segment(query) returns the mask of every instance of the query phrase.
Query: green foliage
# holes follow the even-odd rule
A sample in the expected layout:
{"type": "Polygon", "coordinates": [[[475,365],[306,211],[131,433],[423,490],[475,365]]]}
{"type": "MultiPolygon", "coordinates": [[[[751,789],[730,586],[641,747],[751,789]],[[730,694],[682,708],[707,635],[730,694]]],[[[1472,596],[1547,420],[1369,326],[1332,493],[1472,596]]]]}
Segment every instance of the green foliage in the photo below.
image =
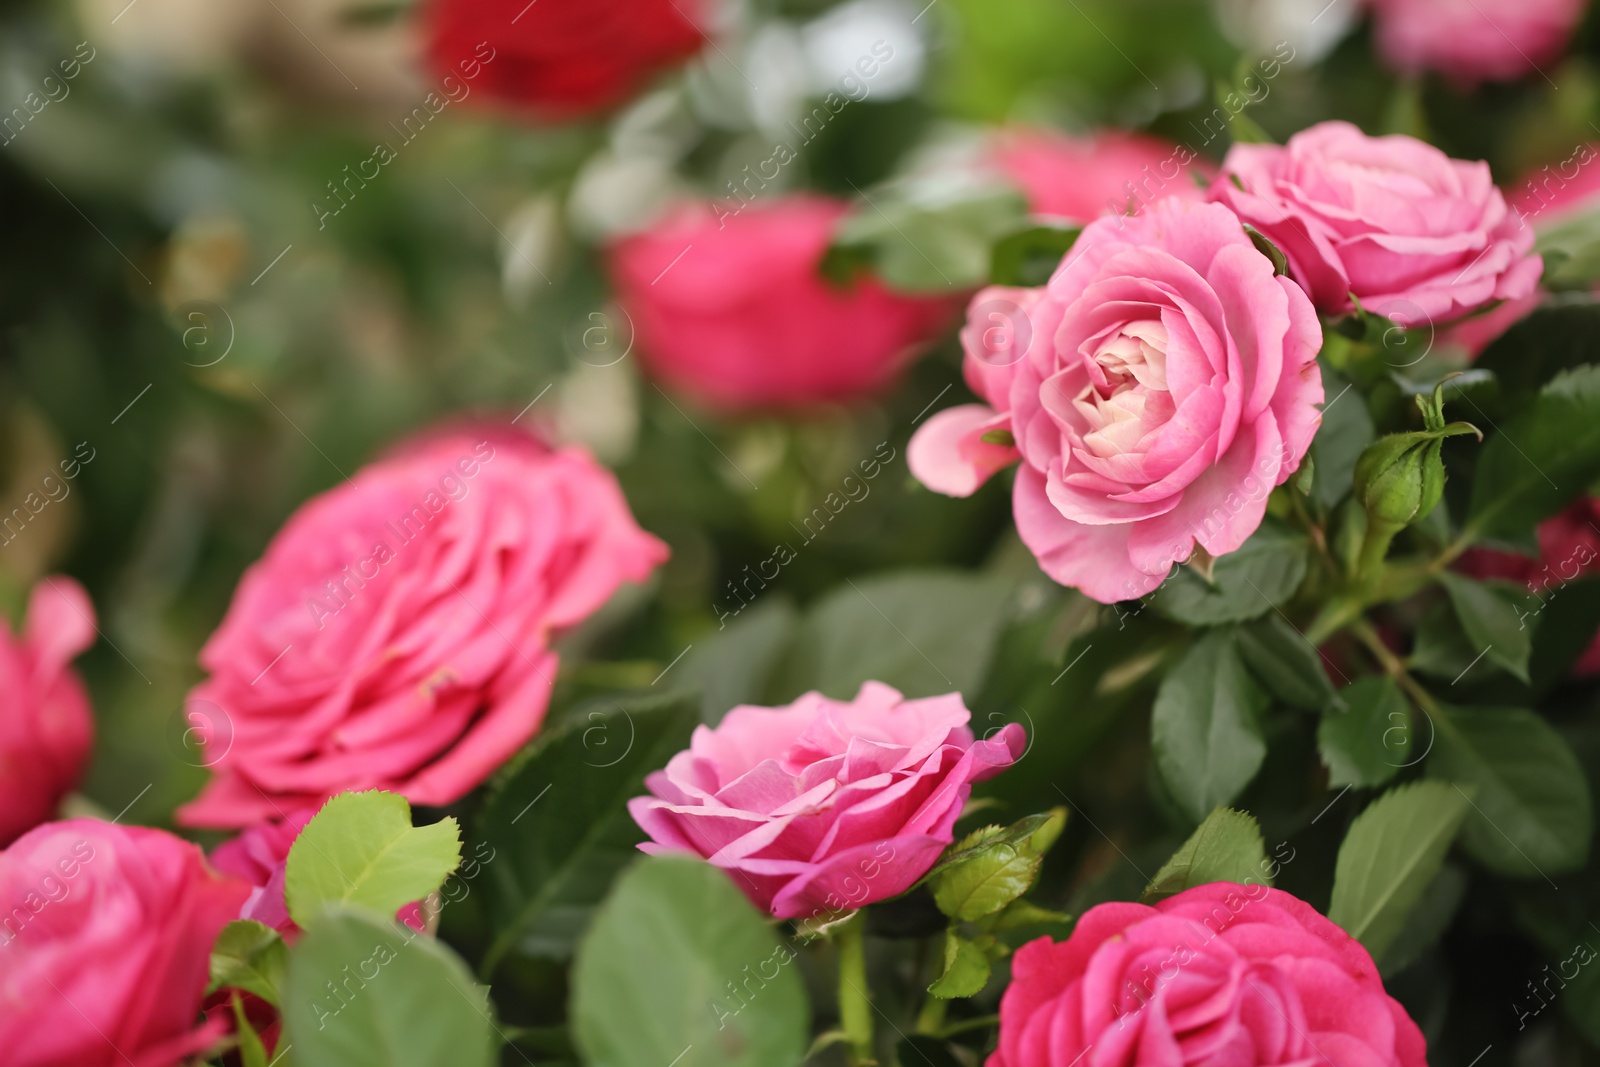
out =
{"type": "Polygon", "coordinates": [[[1363,395],[1350,381],[1320,360],[1325,398],[1322,422],[1308,453],[1316,466],[1311,495],[1326,509],[1332,509],[1352,491],[1352,481],[1356,463],[1366,448],[1375,438],[1374,426],[1363,395]]]}
{"type": "Polygon", "coordinates": [[[1082,229],[1082,225],[1035,221],[1025,227],[1002,237],[993,244],[989,282],[996,285],[1034,287],[1044,285],[1072,247],[1082,229]]]}
{"type": "Polygon", "coordinates": [[[1395,787],[1372,803],[1352,824],[1339,850],[1328,917],[1362,943],[1376,957],[1381,958],[1397,937],[1434,878],[1469,808],[1465,793],[1437,782],[1418,782],[1395,787]]]}
{"type": "Polygon", "coordinates": [[[721,869],[685,857],[646,857],[618,879],[579,946],[572,977],[573,1032],[586,1062],[594,1067],[658,1067],[676,1062],[682,1067],[791,1067],[801,1061],[807,1045],[808,1009],[793,950],[779,939],[721,869]]]}
{"type": "Polygon", "coordinates": [[[840,255],[847,264],[871,264],[876,274],[893,287],[912,292],[943,292],[973,287],[988,280],[993,240],[1017,225],[1026,209],[1021,196],[1007,185],[980,183],[953,189],[948,183],[910,181],[864,194],[865,203],[838,228],[830,273],[840,278],[840,255]]]}
{"type": "Polygon", "coordinates": [[[1034,883],[1045,853],[1061,832],[1067,817],[1064,807],[1043,815],[1031,816],[1007,828],[991,824],[974,831],[955,844],[927,881],[940,911],[957,921],[975,921],[1000,911],[1021,897],[1034,883]]]}
{"type": "Polygon", "coordinates": [[[426,827],[412,827],[410,806],[403,797],[380,791],[340,794],[330,799],[297,836],[288,857],[284,882],[288,911],[295,922],[305,928],[321,909],[336,905],[359,906],[390,917],[402,906],[432,894],[460,864],[461,852],[458,822],[449,817],[426,827]]]}
{"type": "Polygon", "coordinates": [[[255,920],[242,919],[230,922],[218,936],[212,948],[208,992],[223,988],[232,988],[248,992],[275,1006],[281,1006],[281,993],[287,961],[287,949],[280,935],[274,930],[255,920]]]}
{"type": "Polygon", "coordinates": [[[285,1046],[293,1046],[295,1067],[435,1067],[442,1063],[470,1067],[488,1067],[493,1061],[493,1029],[486,989],[475,984],[464,964],[451,950],[430,937],[403,929],[370,913],[331,908],[315,916],[291,952],[283,1013],[285,1046]]]}
{"type": "Polygon", "coordinates": [[[942,999],[949,999],[975,996],[987,983],[991,968],[988,956],[978,944],[959,935],[953,929],[946,932],[941,975],[928,989],[929,994],[942,999]]]}
{"type": "Polygon", "coordinates": [[[1343,708],[1331,707],[1322,715],[1317,734],[1318,748],[1323,764],[1328,768],[1329,786],[1377,787],[1389,781],[1408,761],[1412,743],[1411,717],[1405,699],[1394,681],[1386,675],[1361,677],[1340,691],[1343,708]]]}
{"type": "Polygon", "coordinates": [[[1180,809],[1198,822],[1214,808],[1231,802],[1255,776],[1267,751],[1259,720],[1269,700],[1246,670],[1231,631],[1214,631],[1204,634],[1164,678],[1156,698],[1152,718],[1152,743],[1157,766],[1180,809]]]}
{"type": "Polygon", "coordinates": [[[1467,519],[1468,528],[1482,537],[1516,537],[1559,510],[1600,476],[1600,366],[1587,365],[1560,373],[1540,390],[1536,398],[1488,438],[1477,467],[1467,519]]]}
{"type": "Polygon", "coordinates": [[[1275,697],[1292,706],[1313,711],[1321,709],[1338,697],[1325,669],[1323,657],[1304,635],[1280,615],[1273,613],[1240,627],[1237,632],[1237,642],[1240,654],[1255,675],[1275,697]]]}
{"type": "Polygon", "coordinates": [[[1162,866],[1143,893],[1145,903],[1153,903],[1198,885],[1221,881],[1243,884],[1251,883],[1272,884],[1267,876],[1268,864],[1260,828],[1255,819],[1246,813],[1220,807],[1212,811],[1172,857],[1162,866]]]}
{"type": "Polygon", "coordinates": [[[1239,549],[1216,559],[1210,582],[1194,572],[1192,567],[1179,567],[1148,600],[1157,612],[1177,622],[1199,627],[1248,620],[1259,616],[1288,601],[1304,579],[1307,566],[1307,543],[1304,536],[1268,518],[1239,549]]]}
{"type": "Polygon", "coordinates": [[[1485,657],[1525,683],[1529,681],[1528,669],[1531,652],[1531,636],[1512,597],[1522,599],[1516,590],[1506,594],[1488,585],[1454,573],[1446,572],[1440,576],[1466,637],[1485,657]]]}

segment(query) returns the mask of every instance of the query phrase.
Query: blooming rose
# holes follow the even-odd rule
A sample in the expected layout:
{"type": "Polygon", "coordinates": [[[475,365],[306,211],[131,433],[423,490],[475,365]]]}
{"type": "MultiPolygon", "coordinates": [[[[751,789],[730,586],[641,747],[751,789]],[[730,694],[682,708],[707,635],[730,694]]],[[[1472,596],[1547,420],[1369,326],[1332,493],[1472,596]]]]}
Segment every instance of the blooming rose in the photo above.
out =
{"type": "Polygon", "coordinates": [[[1075,138],[1047,130],[1020,128],[1003,131],[995,139],[991,155],[997,168],[1024,191],[1031,212],[1088,221],[1107,213],[1124,214],[1149,202],[1171,195],[1200,200],[1205,195],[1191,178],[1191,171],[1208,175],[1210,169],[1192,165],[1197,157],[1191,149],[1150,136],[1119,131],[1104,131],[1087,138],[1075,138]]]}
{"type": "Polygon", "coordinates": [[[1021,726],[1009,724],[991,738],[974,741],[960,693],[910,701],[882,682],[866,682],[852,702],[838,702],[812,691],[783,708],[734,707],[716,728],[697,727],[690,747],[645,779],[652,796],[630,800],[629,811],[653,841],[639,846],[646,852],[690,851],[729,871],[750,900],[779,919],[858,907],[902,893],[927,872],[952,840],[954,826],[975,782],[995,775],[1020,757],[1025,740],[1021,726]]]}
{"type": "Polygon", "coordinates": [[[1043,937],[1022,947],[1013,958],[1012,981],[1000,1001],[999,1049],[986,1061],[988,1067],[1104,1067],[1135,1063],[1178,1067],[1189,1064],[1266,1065],[1323,1063],[1345,1067],[1426,1067],[1424,1037],[1403,1008],[1386,993],[1370,955],[1357,941],[1300,899],[1266,886],[1211,882],[1155,904],[1107,903],[1086,911],[1065,943],[1043,937]]]}
{"type": "Polygon", "coordinates": [[[0,961],[0,1046],[10,1067],[173,1067],[210,1044],[222,1032],[219,1026],[194,1026],[208,980],[211,944],[248,895],[248,887],[211,871],[198,847],[161,831],[79,819],[40,825],[0,852],[0,961]]]}
{"type": "MultiPolygon", "coordinates": [[[[1600,497],[1584,497],[1539,525],[1537,535],[1540,551],[1539,559],[1487,548],[1473,548],[1462,555],[1455,568],[1476,578],[1508,580],[1525,586],[1528,598],[1518,611],[1521,616],[1537,615],[1548,601],[1559,595],[1568,582],[1600,572],[1600,497]]],[[[1579,676],[1600,674],[1600,634],[1596,634],[1573,668],[1579,676]]]]}
{"type": "Polygon", "coordinates": [[[638,528],[613,477],[579,448],[553,450],[527,435],[479,427],[437,433],[381,460],[301,507],[244,576],[224,620],[199,657],[212,676],[191,693],[190,717],[211,722],[204,748],[216,775],[199,797],[179,812],[187,826],[241,827],[315,808],[327,797],[345,790],[385,789],[427,806],[451,803],[476,786],[535,733],[545,714],[557,665],[550,634],[585,619],[625,581],[643,579],[666,555],[665,546],[638,528]]]}
{"type": "Polygon", "coordinates": [[[423,14],[428,57],[447,95],[482,90],[502,103],[525,108],[544,118],[571,119],[623,102],[656,73],[697,53],[705,40],[697,21],[703,16],[703,0],[471,0],[429,0],[423,14]]]}
{"type": "Polygon", "coordinates": [[[1535,234],[1510,211],[1485,162],[1454,161],[1435,147],[1405,135],[1369,137],[1347,122],[1323,122],[1292,136],[1286,145],[1236,144],[1229,152],[1210,194],[1272,240],[1288,258],[1290,275],[1304,287],[1319,311],[1333,316],[1354,310],[1353,296],[1366,308],[1406,326],[1444,323],[1496,300],[1516,300],[1531,293],[1539,280],[1543,262],[1531,252],[1535,234]]]}
{"type": "Polygon", "coordinates": [[[971,494],[991,473],[1020,457],[1013,506],[1019,534],[1051,577],[1107,604],[1144,595],[1159,585],[1174,563],[1188,559],[1197,541],[1213,557],[1235,550],[1260,525],[1270,490],[1295,472],[1320,422],[1321,380],[1315,361],[1322,333],[1306,295],[1289,278],[1279,277],[1227,208],[1169,198],[1130,218],[1103,218],[1087,226],[1046,286],[1039,290],[987,289],[974,297],[962,338],[967,382],[987,403],[943,410],[917,431],[908,450],[909,469],[928,487],[955,497],[971,494]]]}
{"type": "Polygon", "coordinates": [[[1533,76],[1564,49],[1584,11],[1585,0],[1370,0],[1373,11],[1377,49],[1392,68],[1408,73],[1436,69],[1466,87],[1482,81],[1504,81],[1533,76]]]}
{"type": "Polygon", "coordinates": [[[43,579],[32,591],[20,640],[0,621],[0,689],[6,702],[0,710],[0,847],[53,816],[63,796],[76,786],[92,741],[93,723],[87,696],[69,661],[94,642],[94,608],[79,584],[60,576],[43,579]]]}
{"type": "Polygon", "coordinates": [[[685,205],[651,231],[622,240],[610,252],[611,273],[622,304],[635,326],[640,352],[651,371],[675,388],[718,408],[796,407],[854,399],[881,390],[946,321],[952,308],[946,299],[909,297],[890,292],[876,279],[864,278],[843,289],[824,280],[817,270],[847,205],[815,195],[794,195],[751,203],[736,211],[685,205]]]}

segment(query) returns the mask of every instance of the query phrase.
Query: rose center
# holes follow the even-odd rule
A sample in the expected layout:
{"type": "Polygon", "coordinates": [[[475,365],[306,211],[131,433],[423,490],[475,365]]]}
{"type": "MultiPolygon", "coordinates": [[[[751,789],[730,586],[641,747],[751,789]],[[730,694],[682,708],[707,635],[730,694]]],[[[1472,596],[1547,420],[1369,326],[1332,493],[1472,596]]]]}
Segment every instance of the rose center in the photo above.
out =
{"type": "Polygon", "coordinates": [[[1089,358],[1090,379],[1073,403],[1090,427],[1082,443],[1092,453],[1103,458],[1133,451],[1140,440],[1158,424],[1157,411],[1150,406],[1151,393],[1165,394],[1167,390],[1166,369],[1167,331],[1158,320],[1139,320],[1125,324],[1102,341],[1089,358]]]}

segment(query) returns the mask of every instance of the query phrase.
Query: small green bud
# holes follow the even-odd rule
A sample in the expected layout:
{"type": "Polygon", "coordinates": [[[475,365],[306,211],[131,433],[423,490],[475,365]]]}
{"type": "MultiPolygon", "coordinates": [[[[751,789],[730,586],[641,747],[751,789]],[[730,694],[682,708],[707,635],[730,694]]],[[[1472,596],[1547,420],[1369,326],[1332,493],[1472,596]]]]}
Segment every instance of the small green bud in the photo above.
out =
{"type": "Polygon", "coordinates": [[[1441,456],[1443,438],[1470,433],[1482,438],[1477,428],[1466,422],[1445,423],[1441,381],[1430,400],[1419,395],[1416,400],[1427,428],[1421,431],[1386,435],[1369,446],[1358,459],[1354,473],[1354,493],[1365,509],[1372,529],[1393,532],[1427,517],[1441,499],[1446,477],[1441,456]]]}

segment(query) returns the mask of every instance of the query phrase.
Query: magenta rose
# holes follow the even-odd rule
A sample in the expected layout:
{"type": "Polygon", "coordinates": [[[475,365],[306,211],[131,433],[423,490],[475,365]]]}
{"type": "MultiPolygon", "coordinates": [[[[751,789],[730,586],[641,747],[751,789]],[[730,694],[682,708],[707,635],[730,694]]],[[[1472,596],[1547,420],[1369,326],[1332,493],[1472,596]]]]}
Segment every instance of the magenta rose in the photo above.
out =
{"type": "Polygon", "coordinates": [[[384,789],[423,805],[445,805],[465,795],[535,734],[545,715],[558,662],[550,637],[588,617],[626,581],[643,580],[666,555],[665,545],[638,528],[613,476],[578,448],[553,450],[528,435],[484,427],[437,432],[379,461],[301,507],[244,576],[222,624],[200,653],[210,676],[190,696],[190,719],[207,723],[205,753],[216,777],[179,815],[187,826],[242,827],[316,808],[329,796],[347,790],[384,789]]]}
{"type": "Polygon", "coordinates": [[[1321,380],[1315,361],[1322,329],[1304,293],[1255,248],[1234,213],[1219,205],[1168,198],[1129,218],[1104,217],[1088,226],[1045,287],[1038,290],[991,288],[974,297],[962,336],[967,382],[986,402],[939,412],[915,433],[907,453],[910,470],[926,486],[952,496],[969,495],[993,472],[1020,457],[1013,510],[1020,535],[1050,577],[1107,604],[1149,593],[1199,544],[1214,557],[1236,550],[1261,523],[1270,491],[1296,471],[1320,422],[1321,380]]]}
{"type": "Polygon", "coordinates": [[[81,587],[68,577],[47,577],[32,589],[22,634],[18,638],[0,621],[0,692],[4,693],[4,706],[0,708],[0,846],[7,844],[29,829],[53,817],[64,795],[76,787],[92,743],[93,725],[87,694],[69,662],[93,643],[95,635],[94,608],[81,587]]]}
{"type": "Polygon", "coordinates": [[[1532,293],[1542,273],[1542,260],[1531,252],[1535,235],[1509,208],[1486,163],[1453,160],[1435,147],[1402,134],[1370,138],[1350,123],[1329,121],[1296,133],[1285,145],[1235,144],[1209,193],[1274,242],[1288,258],[1290,275],[1306,289],[1318,311],[1331,316],[1354,311],[1355,302],[1404,326],[1443,325],[1497,300],[1517,300],[1532,293]]]}
{"type": "Polygon", "coordinates": [[[1000,1002],[999,1047],[985,1067],[1111,1067],[1137,1063],[1179,1067],[1202,1064],[1241,1067],[1293,1064],[1335,1064],[1347,1067],[1426,1067],[1424,1037],[1403,1008],[1386,993],[1370,955],[1357,941],[1300,899],[1266,886],[1211,882],[1155,904],[1107,903],[1086,911],[1065,943],[1041,938],[1022,947],[1014,956],[1011,982],[1000,1002]]]}
{"type": "Polygon", "coordinates": [[[248,886],[213,872],[198,847],[162,831],[79,819],[42,825],[25,834],[0,854],[0,1048],[9,1067],[173,1067],[212,1044],[226,1029],[219,1024],[196,1027],[207,982],[212,942],[248,896],[248,886]]]}
{"type": "Polygon", "coordinates": [[[1371,0],[1377,49],[1391,67],[1407,74],[1428,70],[1438,71],[1467,88],[1483,81],[1503,81],[1540,76],[1542,67],[1563,52],[1584,12],[1586,0],[1371,0]]]}
{"type": "Polygon", "coordinates": [[[610,270],[621,303],[636,329],[638,350],[649,370],[665,383],[707,405],[724,410],[803,407],[855,400],[882,391],[948,320],[953,309],[949,299],[906,296],[889,291],[881,282],[865,276],[842,288],[823,279],[818,268],[848,205],[815,195],[793,195],[729,207],[683,206],[655,228],[620,241],[610,252],[610,270]]]}
{"type": "Polygon", "coordinates": [[[646,852],[691,852],[726,870],[756,906],[779,918],[819,915],[865,905],[903,893],[931,868],[953,837],[953,829],[975,782],[995,775],[1019,758],[1025,745],[1022,727],[1011,723],[990,737],[975,741],[960,693],[910,701],[882,682],[866,682],[852,702],[833,701],[813,691],[782,708],[734,707],[716,728],[697,727],[690,747],[645,779],[652,796],[632,799],[628,809],[652,840],[639,847],[646,852]]]}
{"type": "Polygon", "coordinates": [[[1103,131],[1090,137],[1077,138],[1045,129],[1014,128],[996,135],[990,152],[995,168],[1021,188],[1033,213],[1089,221],[1107,213],[1126,214],[1166,195],[1202,200],[1204,193],[1191,177],[1195,172],[1209,178],[1210,166],[1196,163],[1197,156],[1191,149],[1150,136],[1119,131],[1103,131]]]}

